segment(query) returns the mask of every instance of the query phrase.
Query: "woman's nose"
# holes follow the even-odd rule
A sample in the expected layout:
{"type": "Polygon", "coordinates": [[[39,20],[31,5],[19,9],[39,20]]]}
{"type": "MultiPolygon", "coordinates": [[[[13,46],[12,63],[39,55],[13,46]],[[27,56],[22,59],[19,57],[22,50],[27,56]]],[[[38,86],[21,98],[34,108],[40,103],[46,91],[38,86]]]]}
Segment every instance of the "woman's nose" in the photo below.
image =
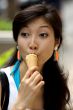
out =
{"type": "Polygon", "coordinates": [[[38,46],[37,39],[33,38],[30,40],[29,48],[32,50],[37,50],[38,46]]]}

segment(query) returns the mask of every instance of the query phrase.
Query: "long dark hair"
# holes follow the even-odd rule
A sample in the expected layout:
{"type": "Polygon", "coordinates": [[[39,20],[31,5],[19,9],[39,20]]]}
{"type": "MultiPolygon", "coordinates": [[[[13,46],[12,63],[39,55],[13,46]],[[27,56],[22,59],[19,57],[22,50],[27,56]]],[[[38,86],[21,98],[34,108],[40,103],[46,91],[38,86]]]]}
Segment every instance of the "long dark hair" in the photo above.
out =
{"type": "Polygon", "coordinates": [[[0,76],[1,90],[1,110],[7,110],[8,109],[9,97],[9,84],[8,79],[5,73],[1,71],[0,72],[0,76]]]}
{"type": "Polygon", "coordinates": [[[44,106],[45,110],[64,110],[68,109],[66,107],[67,103],[70,108],[69,102],[70,96],[70,95],[67,85],[67,77],[65,77],[65,73],[63,73],[63,71],[59,66],[57,62],[57,61],[52,60],[54,59],[54,54],[44,65],[42,70],[43,76],[44,82],[45,80],[44,93],[44,98],[43,96],[44,100],[44,106]]]}
{"type": "MultiPolygon", "coordinates": [[[[45,83],[43,96],[44,104],[44,109],[47,110],[65,110],[66,108],[66,104],[68,104],[70,98],[70,94],[67,86],[67,78],[65,78],[64,74],[60,67],[61,66],[59,66],[57,61],[54,61],[54,53],[51,58],[45,63],[41,72],[42,72],[45,83]]],[[[59,15],[56,9],[53,7],[49,5],[43,4],[36,4],[38,5],[34,5],[27,8],[19,12],[18,12],[13,21],[13,35],[15,42],[17,42],[19,31],[20,33],[21,28],[22,28],[32,20],[39,17],[43,16],[46,21],[51,25],[54,31],[55,39],[58,39],[60,42],[59,48],[62,43],[62,23],[59,15]]],[[[17,59],[16,58],[17,48],[15,52],[15,53],[10,62],[12,62],[8,65],[13,65],[16,61],[17,59]]]]}

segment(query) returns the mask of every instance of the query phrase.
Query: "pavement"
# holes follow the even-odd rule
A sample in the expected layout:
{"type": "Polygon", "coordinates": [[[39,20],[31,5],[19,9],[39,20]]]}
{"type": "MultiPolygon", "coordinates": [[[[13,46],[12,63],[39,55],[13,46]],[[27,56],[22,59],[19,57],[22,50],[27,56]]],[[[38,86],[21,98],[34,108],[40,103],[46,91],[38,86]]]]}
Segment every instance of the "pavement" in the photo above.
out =
{"type": "MultiPolygon", "coordinates": [[[[64,69],[65,72],[69,74],[69,76],[68,85],[70,90],[71,96],[71,100],[73,103],[73,0],[69,0],[65,1],[62,3],[61,14],[62,19],[63,23],[63,37],[64,35],[63,41],[63,45],[60,50],[60,54],[61,52],[60,57],[61,55],[59,63],[61,64],[64,69]]],[[[10,42],[14,42],[12,39],[12,32],[11,31],[5,32],[7,31],[0,31],[0,43],[5,42],[7,42],[9,38],[10,42]]]]}

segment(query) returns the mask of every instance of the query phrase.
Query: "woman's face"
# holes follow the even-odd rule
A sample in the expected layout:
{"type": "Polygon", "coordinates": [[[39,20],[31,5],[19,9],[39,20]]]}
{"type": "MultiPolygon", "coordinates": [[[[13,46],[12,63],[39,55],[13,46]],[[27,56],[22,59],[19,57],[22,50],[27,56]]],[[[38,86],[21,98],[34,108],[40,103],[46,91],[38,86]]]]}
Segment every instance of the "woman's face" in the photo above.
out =
{"type": "Polygon", "coordinates": [[[44,63],[52,56],[56,43],[54,33],[54,31],[50,24],[49,24],[44,20],[45,19],[41,17],[39,18],[38,18],[32,21],[20,30],[20,32],[18,36],[18,44],[19,50],[21,54],[24,61],[25,61],[25,58],[27,54],[32,53],[36,54],[37,55],[39,60],[38,61],[39,66],[43,66],[44,63]]]}

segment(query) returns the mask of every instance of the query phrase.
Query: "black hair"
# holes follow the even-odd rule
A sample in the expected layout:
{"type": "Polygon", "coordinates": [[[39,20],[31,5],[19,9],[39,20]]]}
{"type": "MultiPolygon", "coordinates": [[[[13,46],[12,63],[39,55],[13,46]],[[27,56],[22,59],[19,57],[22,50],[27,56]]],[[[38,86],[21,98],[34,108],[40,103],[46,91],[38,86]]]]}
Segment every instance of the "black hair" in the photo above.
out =
{"type": "Polygon", "coordinates": [[[6,74],[5,73],[5,72],[0,71],[0,76],[1,90],[1,110],[7,110],[8,109],[9,99],[9,82],[6,74]]]}
{"type": "MultiPolygon", "coordinates": [[[[69,102],[70,97],[70,93],[68,88],[67,85],[67,78],[64,76],[65,74],[58,64],[58,62],[56,61],[54,61],[54,53],[52,56],[44,65],[41,72],[42,72],[42,73],[45,83],[43,96],[44,108],[46,110],[66,110],[66,106],[69,102]]],[[[43,4],[39,4],[35,5],[28,7],[23,10],[18,12],[14,18],[13,23],[13,37],[16,43],[17,43],[18,37],[18,35],[21,29],[30,22],[34,19],[39,17],[43,16],[47,22],[51,25],[54,31],[55,38],[58,40],[60,40],[60,43],[59,48],[62,43],[62,22],[60,17],[56,9],[53,7],[49,5],[43,4]]],[[[17,48],[16,50],[13,57],[12,58],[10,65],[12,65],[16,62],[17,58],[16,59],[17,48]]]]}
{"type": "Polygon", "coordinates": [[[44,92],[43,97],[44,95],[43,99],[44,97],[44,106],[45,110],[67,110],[66,105],[68,105],[70,109],[69,98],[70,100],[70,94],[69,90],[67,86],[67,77],[65,77],[65,73],[63,73],[63,71],[59,66],[57,62],[58,61],[55,61],[53,60],[54,56],[54,54],[44,65],[42,71],[43,74],[43,78],[45,82],[44,88],[44,92]]]}

